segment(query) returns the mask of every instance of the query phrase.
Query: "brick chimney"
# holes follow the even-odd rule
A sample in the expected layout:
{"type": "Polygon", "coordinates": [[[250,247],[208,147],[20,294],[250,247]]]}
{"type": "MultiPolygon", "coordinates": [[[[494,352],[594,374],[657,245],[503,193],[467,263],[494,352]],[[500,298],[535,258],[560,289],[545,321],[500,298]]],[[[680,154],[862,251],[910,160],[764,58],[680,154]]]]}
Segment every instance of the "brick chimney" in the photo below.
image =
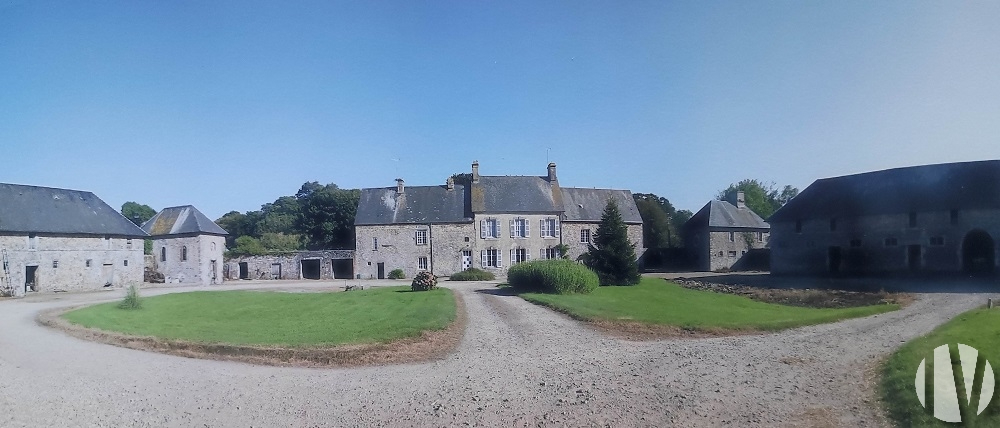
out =
{"type": "Polygon", "coordinates": [[[548,164],[547,168],[547,172],[548,180],[551,182],[557,182],[556,168],[556,164],[553,162],[548,164]]]}
{"type": "Polygon", "coordinates": [[[480,178],[479,169],[479,164],[477,160],[472,163],[472,182],[474,183],[478,183],[480,178]]]}
{"type": "Polygon", "coordinates": [[[404,192],[404,181],[401,177],[396,179],[397,187],[397,194],[403,194],[404,192]]]}
{"type": "Polygon", "coordinates": [[[454,179],[451,177],[449,177],[446,182],[447,190],[452,191],[453,191],[455,186],[454,179]]]}

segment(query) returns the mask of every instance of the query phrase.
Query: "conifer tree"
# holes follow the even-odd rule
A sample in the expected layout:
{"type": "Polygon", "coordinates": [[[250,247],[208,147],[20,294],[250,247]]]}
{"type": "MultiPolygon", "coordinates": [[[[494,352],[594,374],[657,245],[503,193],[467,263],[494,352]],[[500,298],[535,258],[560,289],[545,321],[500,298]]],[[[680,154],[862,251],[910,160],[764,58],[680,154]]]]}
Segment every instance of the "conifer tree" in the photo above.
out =
{"type": "Polygon", "coordinates": [[[628,240],[627,227],[614,200],[608,201],[602,216],[601,221],[594,235],[593,243],[589,245],[588,255],[584,258],[585,264],[597,273],[603,285],[636,285],[640,279],[634,244],[628,240]]]}

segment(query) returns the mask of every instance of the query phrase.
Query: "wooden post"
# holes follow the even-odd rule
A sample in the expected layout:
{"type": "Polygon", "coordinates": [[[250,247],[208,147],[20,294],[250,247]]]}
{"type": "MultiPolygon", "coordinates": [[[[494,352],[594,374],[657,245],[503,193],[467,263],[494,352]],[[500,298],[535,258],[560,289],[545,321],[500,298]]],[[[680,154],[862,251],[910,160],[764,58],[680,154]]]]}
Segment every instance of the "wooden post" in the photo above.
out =
{"type": "Polygon", "coordinates": [[[987,307],[988,309],[992,309],[993,307],[993,303],[992,298],[989,298],[988,300],[987,307]]]}

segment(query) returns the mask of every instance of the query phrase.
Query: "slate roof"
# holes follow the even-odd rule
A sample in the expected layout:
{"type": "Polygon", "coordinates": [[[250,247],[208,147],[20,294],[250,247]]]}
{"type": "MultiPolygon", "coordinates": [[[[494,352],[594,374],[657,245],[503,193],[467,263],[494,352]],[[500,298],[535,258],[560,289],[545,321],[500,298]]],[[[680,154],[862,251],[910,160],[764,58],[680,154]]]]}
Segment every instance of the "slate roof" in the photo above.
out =
{"type": "Polygon", "coordinates": [[[108,235],[130,237],[146,237],[142,230],[91,192],[24,185],[0,183],[0,232],[15,233],[79,234],[88,235],[108,235]]]}
{"type": "Polygon", "coordinates": [[[945,211],[953,209],[1000,209],[1000,160],[940,164],[905,167],[817,180],[770,217],[770,222],[786,222],[804,219],[935,211],[945,211]]]}
{"type": "Polygon", "coordinates": [[[142,225],[142,230],[154,237],[177,235],[195,235],[199,234],[218,235],[228,235],[228,232],[223,229],[190,204],[176,207],[165,208],[152,217],[142,225]]]}
{"type": "Polygon", "coordinates": [[[472,215],[467,209],[469,197],[466,186],[456,184],[454,190],[449,191],[445,186],[406,186],[402,195],[396,193],[396,187],[362,189],[354,225],[369,225],[403,223],[416,224],[439,223],[472,222],[472,215]]]}
{"type": "Polygon", "coordinates": [[[557,181],[550,184],[547,177],[527,176],[481,176],[479,182],[472,184],[472,211],[478,213],[507,213],[558,212],[562,211],[562,203],[557,181]]]}
{"type": "Polygon", "coordinates": [[[565,221],[600,221],[602,215],[608,200],[614,198],[624,221],[628,223],[642,223],[641,217],[630,191],[624,190],[574,188],[561,188],[565,211],[565,221]]]}
{"type": "Polygon", "coordinates": [[[771,227],[762,218],[749,208],[745,208],[741,209],[726,201],[713,200],[708,203],[685,223],[686,228],[690,227],[731,228],[768,229],[771,227]]]}

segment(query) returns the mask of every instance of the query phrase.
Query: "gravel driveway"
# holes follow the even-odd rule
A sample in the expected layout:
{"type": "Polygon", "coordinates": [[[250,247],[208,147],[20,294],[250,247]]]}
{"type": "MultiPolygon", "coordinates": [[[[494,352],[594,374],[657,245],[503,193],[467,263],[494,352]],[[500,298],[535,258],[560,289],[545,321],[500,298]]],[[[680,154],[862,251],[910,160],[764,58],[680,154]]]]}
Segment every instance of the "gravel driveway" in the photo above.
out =
{"type": "MultiPolygon", "coordinates": [[[[871,370],[879,359],[907,340],[925,333],[955,315],[985,301],[988,295],[928,294],[903,311],[759,336],[631,342],[605,336],[565,317],[512,296],[497,295],[491,284],[445,283],[464,297],[469,316],[466,334],[457,351],[443,360],[424,364],[346,369],[283,368],[184,358],[133,350],[79,340],[35,324],[35,314],[43,309],[119,297],[122,291],[50,296],[0,303],[0,426],[176,426],[239,427],[274,426],[609,426],[881,426],[880,416],[872,404],[871,370]]],[[[152,290],[145,295],[195,289],[152,290]]]]}

